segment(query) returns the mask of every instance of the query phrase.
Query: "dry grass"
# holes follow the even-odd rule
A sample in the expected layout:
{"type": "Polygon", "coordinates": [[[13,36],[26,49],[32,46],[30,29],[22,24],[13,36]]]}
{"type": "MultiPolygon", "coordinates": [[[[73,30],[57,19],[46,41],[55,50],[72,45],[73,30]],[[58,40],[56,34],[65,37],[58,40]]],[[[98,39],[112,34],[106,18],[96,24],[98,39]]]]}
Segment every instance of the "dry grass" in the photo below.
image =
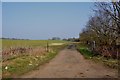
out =
{"type": "MultiPolygon", "coordinates": [[[[13,77],[20,76],[20,75],[25,73],[29,71],[34,69],[40,65],[45,63],[47,62],[54,57],[55,57],[55,56],[58,52],[59,51],[66,46],[64,45],[56,45],[58,46],[54,45],[56,46],[49,46],[49,52],[47,52],[46,47],[42,46],[38,46],[30,48],[31,49],[23,51],[23,53],[16,53],[17,51],[14,52],[15,53],[11,55],[11,56],[12,57],[8,56],[8,59],[3,62],[2,67],[3,68],[2,71],[2,76],[5,78],[9,77],[13,77]],[[18,54],[20,55],[17,55],[18,54]]],[[[26,50],[28,48],[27,46],[26,50]]],[[[7,47],[6,51],[8,49],[7,47]]],[[[24,48],[22,49],[24,50],[24,48]]],[[[19,52],[19,49],[18,51],[19,52]]]]}

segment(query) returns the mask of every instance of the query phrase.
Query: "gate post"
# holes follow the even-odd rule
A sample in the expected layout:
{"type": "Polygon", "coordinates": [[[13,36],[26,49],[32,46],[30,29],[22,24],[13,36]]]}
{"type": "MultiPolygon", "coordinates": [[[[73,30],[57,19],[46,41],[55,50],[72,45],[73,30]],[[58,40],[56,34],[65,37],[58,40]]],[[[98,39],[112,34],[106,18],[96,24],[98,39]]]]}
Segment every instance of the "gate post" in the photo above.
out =
{"type": "Polygon", "coordinates": [[[49,52],[49,45],[47,41],[46,51],[49,52]]]}

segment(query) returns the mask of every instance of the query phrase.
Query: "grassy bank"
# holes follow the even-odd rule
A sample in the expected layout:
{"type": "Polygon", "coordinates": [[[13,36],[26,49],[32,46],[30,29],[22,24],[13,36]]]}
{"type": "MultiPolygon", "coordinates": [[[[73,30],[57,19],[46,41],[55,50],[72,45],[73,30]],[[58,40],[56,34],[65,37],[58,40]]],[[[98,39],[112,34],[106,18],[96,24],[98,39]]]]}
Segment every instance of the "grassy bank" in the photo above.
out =
{"type": "Polygon", "coordinates": [[[108,59],[100,55],[96,55],[96,56],[90,51],[86,45],[81,44],[77,44],[77,50],[85,57],[83,58],[89,59],[97,63],[99,62],[103,64],[108,67],[116,69],[118,69],[118,61],[119,60],[110,58],[108,59]]]}
{"type": "Polygon", "coordinates": [[[33,49],[34,50],[37,48],[42,48],[42,51],[45,51],[48,45],[50,49],[52,47],[50,46],[54,46],[50,44],[67,44],[68,42],[67,41],[57,40],[9,40],[3,39],[2,42],[2,54],[3,58],[2,59],[3,61],[14,58],[28,54],[30,54],[34,53],[33,49]]]}
{"type": "Polygon", "coordinates": [[[3,75],[3,78],[14,77],[19,76],[27,72],[37,68],[39,66],[49,61],[56,56],[58,52],[66,46],[67,45],[62,45],[60,46],[52,46],[52,51],[48,52],[47,52],[43,55],[28,55],[24,56],[26,55],[10,60],[9,60],[3,63],[2,69],[3,73],[2,71],[3,75]]]}
{"type": "Polygon", "coordinates": [[[16,77],[22,75],[27,72],[35,69],[39,66],[50,61],[50,60],[56,56],[59,51],[65,47],[66,47],[67,43],[68,42],[63,41],[53,40],[3,40],[3,48],[6,49],[12,47],[16,47],[14,46],[18,47],[25,46],[23,47],[31,46],[33,48],[31,52],[32,53],[24,53],[24,55],[21,54],[21,56],[16,56],[18,57],[11,58],[7,60],[2,63],[2,74],[3,78],[9,78],[16,77]],[[50,50],[46,51],[46,46],[48,41],[49,44],[54,43],[66,43],[62,45],[50,45],[48,49],[50,50]]]}

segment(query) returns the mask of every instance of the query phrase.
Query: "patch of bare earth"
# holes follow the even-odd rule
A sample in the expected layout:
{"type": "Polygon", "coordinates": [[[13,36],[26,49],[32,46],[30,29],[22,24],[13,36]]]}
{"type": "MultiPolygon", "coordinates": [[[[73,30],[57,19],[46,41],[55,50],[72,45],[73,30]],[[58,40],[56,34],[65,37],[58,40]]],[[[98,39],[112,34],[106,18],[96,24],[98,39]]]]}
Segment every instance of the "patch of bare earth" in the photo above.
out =
{"type": "Polygon", "coordinates": [[[65,43],[53,43],[49,44],[53,46],[54,45],[63,45],[65,43]]]}
{"type": "Polygon", "coordinates": [[[53,59],[48,63],[45,64],[41,66],[37,69],[28,73],[25,73],[27,74],[21,76],[21,78],[117,78],[118,74],[118,71],[114,69],[111,69],[102,65],[103,64],[95,63],[92,61],[84,59],[84,58],[77,50],[73,49],[65,49],[63,50],[53,59]]]}

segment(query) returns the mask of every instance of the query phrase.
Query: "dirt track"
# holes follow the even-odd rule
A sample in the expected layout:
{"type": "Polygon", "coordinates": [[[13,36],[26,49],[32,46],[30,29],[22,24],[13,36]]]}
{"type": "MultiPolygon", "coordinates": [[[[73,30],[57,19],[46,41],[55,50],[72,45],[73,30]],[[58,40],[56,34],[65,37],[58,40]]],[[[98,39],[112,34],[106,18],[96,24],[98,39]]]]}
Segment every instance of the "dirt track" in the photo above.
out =
{"type": "Polygon", "coordinates": [[[102,64],[92,62],[92,61],[84,59],[82,55],[76,50],[75,51],[74,46],[69,46],[69,47],[63,50],[53,59],[48,63],[45,64],[41,66],[37,69],[26,74],[20,77],[23,78],[105,78],[110,77],[110,78],[112,77],[117,78],[118,74],[117,70],[112,69],[104,67],[102,64]]]}

